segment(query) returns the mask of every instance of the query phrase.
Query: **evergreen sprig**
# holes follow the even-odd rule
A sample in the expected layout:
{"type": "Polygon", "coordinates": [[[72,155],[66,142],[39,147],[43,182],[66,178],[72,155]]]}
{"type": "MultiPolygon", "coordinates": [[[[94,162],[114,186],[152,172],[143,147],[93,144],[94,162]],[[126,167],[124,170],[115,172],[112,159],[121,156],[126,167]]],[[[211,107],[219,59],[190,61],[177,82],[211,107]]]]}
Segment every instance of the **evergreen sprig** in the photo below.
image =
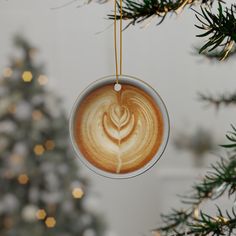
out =
{"type": "Polygon", "coordinates": [[[226,138],[230,141],[230,143],[223,145],[220,146],[227,148],[236,148],[236,127],[233,125],[231,125],[232,129],[233,130],[227,133],[229,134],[226,134],[226,138]]]}
{"type": "Polygon", "coordinates": [[[222,5],[223,4],[219,3],[218,11],[216,15],[209,9],[201,7],[201,13],[196,11],[196,16],[199,21],[202,25],[194,25],[198,28],[207,32],[197,35],[197,37],[209,37],[207,42],[200,48],[199,53],[203,53],[206,49],[209,53],[210,52],[217,48],[224,47],[221,51],[221,58],[222,60],[226,58],[230,52],[234,51],[234,45],[236,41],[236,5],[232,4],[230,8],[223,9],[222,5]]]}
{"type": "Polygon", "coordinates": [[[206,236],[207,235],[214,235],[218,236],[223,235],[231,235],[236,226],[236,213],[233,207],[230,214],[228,210],[224,215],[217,205],[217,210],[218,212],[216,216],[212,216],[201,211],[196,214],[195,211],[178,211],[174,210],[171,215],[166,216],[162,216],[162,220],[167,222],[167,226],[153,230],[156,232],[161,232],[162,235],[173,235],[177,236],[196,235],[206,236]]]}
{"type": "MultiPolygon", "coordinates": [[[[228,194],[230,196],[235,193],[236,189],[236,157],[235,155],[231,157],[228,159],[230,160],[221,158],[221,160],[215,164],[211,165],[211,171],[209,171],[201,182],[197,183],[192,187],[193,193],[189,196],[183,196],[182,202],[187,204],[191,204],[198,205],[202,203],[202,201],[208,198],[211,199],[216,199],[223,195],[226,191],[227,190],[229,190],[228,194]]],[[[225,147],[227,147],[226,144],[225,147]]]]}
{"type": "Polygon", "coordinates": [[[165,232],[166,234],[172,231],[174,232],[178,232],[184,229],[186,225],[187,224],[188,224],[193,214],[193,213],[192,209],[182,210],[180,210],[172,209],[171,213],[167,214],[162,214],[161,217],[162,220],[165,225],[164,226],[154,230],[155,231],[165,232]]]}
{"type": "MultiPolygon", "coordinates": [[[[236,47],[235,47],[231,50],[230,55],[230,56],[225,58],[224,60],[221,60],[222,58],[222,48],[218,48],[214,50],[209,52],[210,51],[204,50],[206,51],[201,52],[201,56],[202,55],[205,60],[206,58],[209,62],[213,63],[214,62],[218,63],[220,59],[222,62],[227,62],[228,60],[233,58],[236,54],[236,47]]],[[[194,50],[192,54],[195,55],[193,56],[199,55],[199,51],[201,47],[194,47],[194,50]]]]}
{"type": "Polygon", "coordinates": [[[229,236],[233,231],[233,230],[236,226],[236,214],[234,208],[232,208],[232,212],[230,215],[228,211],[227,210],[225,215],[222,214],[222,212],[219,207],[217,207],[218,211],[218,215],[215,217],[209,215],[200,211],[200,215],[199,219],[195,219],[193,222],[188,225],[191,229],[191,230],[184,234],[190,235],[188,234],[201,235],[203,236],[208,235],[218,235],[216,236],[222,235],[226,235],[226,232],[229,236]]]}
{"type": "MultiPolygon", "coordinates": [[[[161,24],[169,13],[177,13],[187,6],[191,6],[198,3],[203,4],[211,5],[215,1],[213,0],[142,0],[138,1],[132,0],[123,0],[122,12],[123,18],[123,19],[127,20],[131,20],[127,27],[132,24],[135,25],[136,23],[140,23],[154,16],[156,16],[160,19],[158,23],[159,24],[161,24]]],[[[120,13],[121,7],[118,1],[117,3],[120,13]]],[[[109,15],[109,19],[114,19],[114,15],[109,15]]],[[[120,19],[122,15],[118,14],[117,18],[120,19]]]]}
{"type": "MultiPolygon", "coordinates": [[[[157,24],[158,25],[162,23],[168,14],[173,13],[178,13],[182,11],[186,6],[191,7],[196,4],[199,4],[201,8],[200,12],[193,9],[198,20],[200,24],[196,24],[195,26],[204,32],[196,36],[199,37],[208,37],[207,42],[200,48],[199,53],[203,53],[203,55],[210,55],[211,59],[214,56],[223,60],[229,55],[235,51],[236,33],[236,4],[232,4],[228,7],[222,5],[226,3],[221,0],[151,0],[142,0],[138,1],[134,0],[123,0],[122,11],[122,15],[124,20],[128,20],[129,22],[126,27],[140,23],[152,18],[156,16],[159,20],[157,24]],[[212,12],[212,6],[214,2],[218,2],[219,5],[216,14],[212,12]],[[216,49],[219,49],[216,54],[211,52],[216,49]]],[[[121,7],[118,1],[117,2],[119,12],[116,18],[121,19],[121,7]]],[[[114,14],[108,15],[109,19],[114,19],[114,14]]]]}
{"type": "Polygon", "coordinates": [[[203,201],[218,199],[227,192],[228,197],[235,196],[236,188],[236,128],[232,125],[232,131],[226,135],[227,138],[230,143],[220,146],[231,150],[232,152],[228,158],[221,158],[216,164],[212,165],[210,170],[201,181],[195,184],[194,185],[190,194],[186,196],[182,196],[181,199],[183,204],[187,205],[186,210],[179,210],[173,209],[168,215],[160,215],[164,225],[154,230],[162,235],[174,235],[178,236],[191,235],[217,235],[215,236],[224,235],[232,235],[236,226],[236,214],[233,206],[230,214],[228,210],[224,215],[218,206],[218,212],[216,216],[211,216],[203,212],[200,208],[203,201]]]}
{"type": "Polygon", "coordinates": [[[216,96],[215,96],[208,94],[199,94],[199,96],[200,100],[201,100],[208,103],[209,105],[213,105],[217,108],[219,108],[219,106],[223,105],[227,106],[231,105],[235,105],[236,103],[236,91],[235,93],[231,93],[223,94],[216,96]]]}

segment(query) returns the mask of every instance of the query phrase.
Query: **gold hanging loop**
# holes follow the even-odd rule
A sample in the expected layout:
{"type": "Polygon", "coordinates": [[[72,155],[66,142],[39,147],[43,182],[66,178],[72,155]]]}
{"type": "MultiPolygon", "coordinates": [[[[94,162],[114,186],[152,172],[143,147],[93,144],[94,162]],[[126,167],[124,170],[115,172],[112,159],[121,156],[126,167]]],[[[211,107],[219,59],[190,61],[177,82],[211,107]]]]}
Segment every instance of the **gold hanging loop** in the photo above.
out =
{"type": "Polygon", "coordinates": [[[120,0],[120,27],[119,31],[120,35],[119,42],[119,50],[120,64],[118,67],[118,57],[117,40],[117,4],[116,0],[114,0],[114,44],[115,58],[115,62],[116,78],[116,82],[118,85],[119,81],[119,76],[122,75],[122,62],[123,40],[122,29],[123,27],[122,22],[123,18],[122,5],[122,0],[120,0]]]}
{"type": "Polygon", "coordinates": [[[122,0],[120,0],[120,75],[122,75],[122,59],[123,43],[123,27],[122,22],[123,24],[123,19],[122,4],[122,0]]]}

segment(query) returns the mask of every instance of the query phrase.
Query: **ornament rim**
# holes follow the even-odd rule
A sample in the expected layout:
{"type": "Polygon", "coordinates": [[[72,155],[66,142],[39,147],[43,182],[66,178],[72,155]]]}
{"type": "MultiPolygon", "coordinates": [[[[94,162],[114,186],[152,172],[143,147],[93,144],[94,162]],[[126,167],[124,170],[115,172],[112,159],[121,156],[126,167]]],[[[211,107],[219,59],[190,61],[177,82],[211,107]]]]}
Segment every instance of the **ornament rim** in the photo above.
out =
{"type": "Polygon", "coordinates": [[[159,148],[151,160],[145,165],[141,168],[137,170],[131,172],[125,173],[112,173],[101,169],[91,164],[84,156],[79,149],[75,139],[74,132],[74,122],[77,108],[82,100],[91,92],[101,86],[114,83],[115,86],[116,82],[116,75],[109,75],[97,79],[88,85],[80,92],[75,101],[72,107],[69,118],[69,134],[74,153],[76,154],[77,159],[92,172],[104,177],[111,179],[128,179],[136,177],[143,174],[152,168],[159,161],[163,154],[167,146],[169,140],[170,132],[170,120],[167,108],[163,100],[157,91],[150,85],[146,82],[136,77],[128,75],[119,75],[119,81],[122,86],[122,82],[133,85],[143,90],[149,94],[157,104],[162,112],[164,125],[164,129],[163,140],[159,148]]]}

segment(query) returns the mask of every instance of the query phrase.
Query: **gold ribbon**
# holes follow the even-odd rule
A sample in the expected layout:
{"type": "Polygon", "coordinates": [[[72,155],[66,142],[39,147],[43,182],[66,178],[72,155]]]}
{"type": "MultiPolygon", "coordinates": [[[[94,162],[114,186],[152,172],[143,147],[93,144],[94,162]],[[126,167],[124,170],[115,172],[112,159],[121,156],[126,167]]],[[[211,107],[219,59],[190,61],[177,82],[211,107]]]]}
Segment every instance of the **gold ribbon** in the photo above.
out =
{"type": "Polygon", "coordinates": [[[123,15],[122,8],[122,0],[120,0],[120,19],[119,38],[119,44],[120,42],[119,48],[120,64],[118,67],[118,57],[117,40],[117,4],[116,0],[114,0],[114,44],[115,58],[115,62],[116,78],[116,82],[118,85],[119,81],[119,76],[122,75],[122,60],[123,42],[123,37],[122,32],[123,34],[122,27],[123,29],[122,22],[123,15]]]}

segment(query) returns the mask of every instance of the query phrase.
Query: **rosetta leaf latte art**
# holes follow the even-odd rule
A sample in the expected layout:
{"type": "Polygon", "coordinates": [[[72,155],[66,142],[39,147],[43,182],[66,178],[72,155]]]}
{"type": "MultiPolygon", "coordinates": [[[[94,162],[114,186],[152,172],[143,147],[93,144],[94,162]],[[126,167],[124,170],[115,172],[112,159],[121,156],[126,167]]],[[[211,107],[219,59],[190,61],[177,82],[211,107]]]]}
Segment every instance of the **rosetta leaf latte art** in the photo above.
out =
{"type": "Polygon", "coordinates": [[[130,112],[128,108],[124,106],[121,106],[117,104],[112,104],[110,108],[109,107],[109,112],[104,113],[103,122],[103,124],[104,130],[109,137],[118,145],[119,149],[117,156],[118,165],[117,166],[116,172],[119,173],[122,165],[122,160],[120,151],[121,149],[121,144],[122,140],[126,137],[132,132],[134,125],[134,114],[130,114],[130,112]]]}
{"type": "Polygon", "coordinates": [[[74,126],[75,128],[76,141],[79,148],[84,157],[93,165],[102,170],[112,173],[129,173],[144,167],[156,154],[162,142],[163,136],[163,118],[160,109],[150,96],[142,90],[132,85],[123,84],[122,89],[118,92],[113,89],[113,83],[96,89],[86,96],[80,104],[78,108],[74,126]]]}

